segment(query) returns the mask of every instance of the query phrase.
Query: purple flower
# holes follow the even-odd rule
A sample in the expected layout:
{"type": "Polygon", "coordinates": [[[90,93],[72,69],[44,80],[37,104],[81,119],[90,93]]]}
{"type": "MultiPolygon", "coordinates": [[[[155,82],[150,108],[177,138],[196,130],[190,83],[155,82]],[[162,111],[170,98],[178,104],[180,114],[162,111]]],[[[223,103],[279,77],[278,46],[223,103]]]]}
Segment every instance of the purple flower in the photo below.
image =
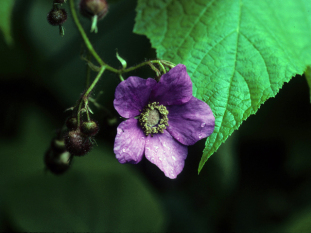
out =
{"type": "Polygon", "coordinates": [[[208,136],[213,132],[215,124],[215,119],[209,106],[204,102],[192,96],[192,83],[184,65],[179,64],[161,77],[159,83],[150,78],[144,79],[138,77],[132,76],[122,82],[117,86],[115,94],[114,107],[122,117],[129,118],[120,124],[117,129],[117,134],[114,145],[114,152],[117,158],[120,163],[137,163],[141,161],[144,154],[148,160],[156,165],[164,172],[166,176],[173,179],[183,170],[184,164],[188,151],[187,146],[195,144],[199,140],[208,136]]]}

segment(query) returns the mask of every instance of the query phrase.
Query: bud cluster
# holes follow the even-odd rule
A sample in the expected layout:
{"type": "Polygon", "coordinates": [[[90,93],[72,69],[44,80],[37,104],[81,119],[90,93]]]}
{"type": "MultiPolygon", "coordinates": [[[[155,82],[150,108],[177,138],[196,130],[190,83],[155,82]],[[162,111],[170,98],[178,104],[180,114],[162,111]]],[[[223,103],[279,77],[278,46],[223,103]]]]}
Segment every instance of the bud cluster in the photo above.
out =
{"type": "Polygon", "coordinates": [[[98,133],[99,129],[98,124],[94,121],[92,120],[83,122],[82,120],[79,125],[76,117],[71,117],[67,119],[66,124],[67,129],[68,129],[64,135],[65,145],[67,150],[73,155],[78,156],[82,156],[86,154],[92,149],[93,145],[93,136],[94,136],[98,133]]]}
{"type": "MultiPolygon", "coordinates": [[[[91,111],[88,106],[90,89],[86,94],[86,91],[78,102],[76,106],[72,107],[73,113],[66,121],[65,126],[59,133],[58,137],[52,141],[51,145],[44,157],[45,164],[47,169],[56,174],[61,174],[67,171],[74,156],[83,156],[90,152],[95,142],[94,137],[98,132],[99,128],[97,122],[91,119],[89,115],[91,111]],[[86,116],[82,114],[86,112],[86,116]]],[[[79,10],[82,15],[92,19],[92,27],[91,31],[97,32],[97,21],[103,18],[108,13],[108,5],[106,0],[80,0],[79,5],[79,10]]],[[[64,36],[64,30],[62,26],[67,19],[67,13],[65,9],[61,8],[62,4],[66,3],[66,0],[53,0],[52,8],[48,14],[47,19],[49,23],[54,26],[59,26],[60,34],[64,36]]],[[[73,4],[73,1],[69,2],[73,4]]]]}
{"type": "Polygon", "coordinates": [[[53,139],[49,148],[45,154],[44,159],[45,164],[47,169],[53,173],[58,175],[63,173],[69,169],[72,160],[74,156],[82,156],[88,153],[92,148],[95,141],[92,137],[98,133],[99,129],[97,122],[91,120],[83,122],[82,119],[78,125],[77,117],[73,116],[68,118],[66,122],[66,129],[64,133],[60,131],[57,138],[53,139]]]}

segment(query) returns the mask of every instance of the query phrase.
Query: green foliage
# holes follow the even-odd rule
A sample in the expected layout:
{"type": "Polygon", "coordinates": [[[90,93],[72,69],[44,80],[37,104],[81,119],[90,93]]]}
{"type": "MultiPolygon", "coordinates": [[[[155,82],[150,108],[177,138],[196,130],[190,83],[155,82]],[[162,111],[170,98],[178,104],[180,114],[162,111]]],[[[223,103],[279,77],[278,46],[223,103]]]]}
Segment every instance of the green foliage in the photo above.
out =
{"type": "Polygon", "coordinates": [[[17,231],[38,232],[54,231],[95,232],[136,232],[163,231],[164,216],[157,199],[143,180],[126,166],[121,166],[114,157],[111,146],[107,145],[95,148],[91,153],[82,158],[74,158],[72,168],[65,174],[59,177],[44,171],[43,156],[50,143],[52,131],[48,120],[43,120],[49,118],[36,109],[27,107],[28,111],[23,111],[22,134],[17,141],[0,142],[1,151],[0,158],[0,174],[2,178],[0,182],[1,194],[0,198],[5,219],[14,224],[12,228],[17,231]]]}
{"type": "Polygon", "coordinates": [[[0,30],[4,35],[5,41],[6,39],[7,44],[11,45],[13,43],[13,39],[11,35],[11,15],[13,7],[15,1],[13,0],[1,0],[0,3],[0,16],[1,14],[0,21],[0,30]]]}
{"type": "Polygon", "coordinates": [[[208,103],[216,118],[215,132],[206,141],[205,148],[199,166],[199,173],[207,160],[219,147],[251,114],[255,114],[259,108],[267,99],[276,95],[283,84],[297,74],[302,74],[308,64],[311,64],[311,13],[311,4],[310,0],[295,1],[267,0],[257,1],[227,0],[223,1],[205,0],[190,1],[186,0],[173,1],[169,0],[138,0],[135,33],[147,35],[156,51],[159,58],[185,64],[193,83],[193,92],[194,96],[208,103]]]}

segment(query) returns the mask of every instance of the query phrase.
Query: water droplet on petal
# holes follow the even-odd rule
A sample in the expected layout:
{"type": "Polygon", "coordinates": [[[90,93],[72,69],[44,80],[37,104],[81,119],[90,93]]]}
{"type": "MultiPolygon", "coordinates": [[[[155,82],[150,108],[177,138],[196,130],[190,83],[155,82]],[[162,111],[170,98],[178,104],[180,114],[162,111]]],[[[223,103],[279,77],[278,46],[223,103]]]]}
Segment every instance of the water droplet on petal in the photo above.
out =
{"type": "Polygon", "coordinates": [[[162,161],[162,158],[160,157],[157,158],[161,161],[162,161]]]}
{"type": "Polygon", "coordinates": [[[202,138],[202,134],[200,134],[202,133],[198,134],[198,138],[201,139],[202,138]]]}
{"type": "Polygon", "coordinates": [[[117,129],[117,135],[119,135],[123,132],[122,131],[121,129],[117,129]]]}
{"type": "Polygon", "coordinates": [[[173,155],[172,158],[175,162],[176,160],[176,159],[173,155]]]}
{"type": "Polygon", "coordinates": [[[203,123],[202,122],[201,127],[204,127],[205,125],[205,123],[203,123]]]}
{"type": "Polygon", "coordinates": [[[126,150],[124,149],[121,151],[126,152],[126,150]]]}

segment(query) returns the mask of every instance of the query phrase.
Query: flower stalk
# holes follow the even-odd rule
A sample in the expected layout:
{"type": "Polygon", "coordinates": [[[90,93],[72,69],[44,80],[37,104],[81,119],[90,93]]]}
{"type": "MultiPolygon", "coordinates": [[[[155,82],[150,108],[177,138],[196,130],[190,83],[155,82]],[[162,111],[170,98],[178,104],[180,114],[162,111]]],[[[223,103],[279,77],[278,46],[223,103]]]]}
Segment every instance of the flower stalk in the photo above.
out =
{"type": "Polygon", "coordinates": [[[81,110],[85,109],[87,115],[87,119],[90,120],[89,113],[88,101],[88,97],[91,92],[97,83],[100,79],[102,75],[106,68],[105,66],[102,66],[99,72],[94,80],[87,90],[85,92],[81,98],[80,101],[77,112],[78,126],[80,126],[80,116],[81,110]],[[82,107],[83,105],[84,103],[84,107],[82,107]]]}

